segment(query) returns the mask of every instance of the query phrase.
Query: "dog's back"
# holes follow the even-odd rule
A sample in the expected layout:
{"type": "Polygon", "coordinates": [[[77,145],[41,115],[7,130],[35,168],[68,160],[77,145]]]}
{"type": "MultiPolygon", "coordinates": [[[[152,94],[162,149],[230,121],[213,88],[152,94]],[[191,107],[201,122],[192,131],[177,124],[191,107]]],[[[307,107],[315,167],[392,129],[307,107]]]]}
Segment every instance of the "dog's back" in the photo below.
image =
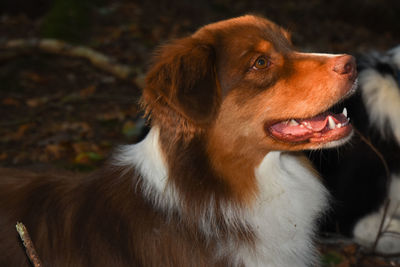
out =
{"type": "Polygon", "coordinates": [[[132,221],[123,217],[123,213],[113,213],[113,205],[121,206],[133,199],[134,195],[123,200],[126,190],[120,190],[121,187],[131,188],[123,177],[111,180],[106,177],[112,173],[99,171],[100,176],[96,175],[84,177],[37,174],[12,170],[2,169],[0,173],[1,177],[0,184],[0,219],[0,248],[4,252],[0,258],[1,266],[26,266],[27,258],[22,247],[15,230],[15,225],[18,220],[26,225],[34,243],[45,265],[57,266],[55,264],[75,266],[109,266],[119,262],[122,267],[134,257],[132,251],[127,252],[125,248],[129,249],[124,231],[132,221]],[[118,192],[118,194],[106,196],[112,192],[118,192]],[[115,255],[109,260],[108,255],[115,255]],[[118,239],[118,243],[112,241],[118,239]],[[106,250],[110,253],[102,253],[106,250]]]}
{"type": "Polygon", "coordinates": [[[181,223],[173,218],[167,219],[136,193],[141,191],[141,184],[132,171],[122,173],[116,169],[104,168],[91,175],[82,177],[36,174],[29,172],[1,169],[0,174],[0,248],[2,252],[0,259],[0,266],[29,266],[28,261],[15,229],[16,222],[21,221],[26,225],[44,266],[191,266],[194,261],[200,266],[209,266],[204,262],[206,250],[201,241],[186,237],[188,230],[177,226],[181,223]],[[180,255],[174,259],[171,255],[180,255]]]}

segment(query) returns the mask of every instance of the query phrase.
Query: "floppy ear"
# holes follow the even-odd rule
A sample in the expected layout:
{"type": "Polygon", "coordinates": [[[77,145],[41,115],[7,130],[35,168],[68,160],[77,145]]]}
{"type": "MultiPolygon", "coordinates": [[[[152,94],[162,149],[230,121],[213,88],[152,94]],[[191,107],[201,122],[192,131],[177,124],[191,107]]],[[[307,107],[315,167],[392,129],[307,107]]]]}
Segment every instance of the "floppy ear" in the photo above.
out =
{"type": "Polygon", "coordinates": [[[151,115],[154,119],[155,113],[171,114],[171,109],[188,120],[195,124],[201,124],[209,122],[215,113],[217,108],[219,96],[215,72],[215,52],[211,45],[204,44],[200,40],[189,37],[174,42],[161,48],[158,54],[154,57],[153,65],[146,78],[146,86],[143,92],[143,97],[145,104],[149,107],[153,114],[151,115]]]}

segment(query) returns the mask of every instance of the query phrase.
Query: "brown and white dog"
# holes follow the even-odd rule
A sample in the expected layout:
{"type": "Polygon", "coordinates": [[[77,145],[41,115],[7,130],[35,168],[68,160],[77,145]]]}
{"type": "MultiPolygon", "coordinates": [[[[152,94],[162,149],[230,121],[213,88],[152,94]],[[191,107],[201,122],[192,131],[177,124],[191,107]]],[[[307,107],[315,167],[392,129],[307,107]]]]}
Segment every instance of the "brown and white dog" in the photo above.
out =
{"type": "Polygon", "coordinates": [[[348,141],[353,131],[345,114],[334,114],[327,110],[352,92],[355,88],[356,74],[355,61],[351,56],[301,53],[294,51],[286,31],[268,20],[254,16],[245,16],[206,25],[189,37],[177,40],[160,48],[148,73],[142,100],[144,109],[151,118],[151,131],[141,143],[121,147],[104,168],[86,177],[66,177],[4,169],[0,170],[0,266],[28,266],[28,261],[14,229],[17,221],[24,222],[45,266],[309,266],[317,263],[317,253],[313,244],[316,220],[327,205],[327,194],[318,177],[306,159],[296,151],[336,146],[348,141]]]}

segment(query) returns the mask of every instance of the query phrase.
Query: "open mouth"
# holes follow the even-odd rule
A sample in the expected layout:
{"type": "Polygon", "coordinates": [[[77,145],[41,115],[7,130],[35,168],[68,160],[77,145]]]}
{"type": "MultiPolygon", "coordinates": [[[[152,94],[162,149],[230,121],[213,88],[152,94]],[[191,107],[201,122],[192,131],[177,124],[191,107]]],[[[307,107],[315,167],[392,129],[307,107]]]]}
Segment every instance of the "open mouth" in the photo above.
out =
{"type": "Polygon", "coordinates": [[[269,126],[268,130],[272,136],[281,141],[295,143],[301,142],[318,143],[326,143],[339,140],[348,136],[352,131],[352,127],[347,116],[347,111],[345,107],[341,113],[335,113],[330,111],[326,111],[310,118],[302,119],[291,119],[279,122],[269,126]]]}

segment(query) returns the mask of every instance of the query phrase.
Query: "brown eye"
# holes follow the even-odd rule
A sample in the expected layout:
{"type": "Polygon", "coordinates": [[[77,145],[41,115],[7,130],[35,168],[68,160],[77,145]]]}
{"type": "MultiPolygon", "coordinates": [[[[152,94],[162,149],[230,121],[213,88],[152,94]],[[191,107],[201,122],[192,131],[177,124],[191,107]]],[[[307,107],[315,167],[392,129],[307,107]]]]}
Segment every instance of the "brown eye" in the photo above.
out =
{"type": "Polygon", "coordinates": [[[258,69],[263,69],[269,67],[271,63],[266,57],[262,56],[258,58],[257,59],[254,64],[253,67],[253,68],[258,69]]]}

